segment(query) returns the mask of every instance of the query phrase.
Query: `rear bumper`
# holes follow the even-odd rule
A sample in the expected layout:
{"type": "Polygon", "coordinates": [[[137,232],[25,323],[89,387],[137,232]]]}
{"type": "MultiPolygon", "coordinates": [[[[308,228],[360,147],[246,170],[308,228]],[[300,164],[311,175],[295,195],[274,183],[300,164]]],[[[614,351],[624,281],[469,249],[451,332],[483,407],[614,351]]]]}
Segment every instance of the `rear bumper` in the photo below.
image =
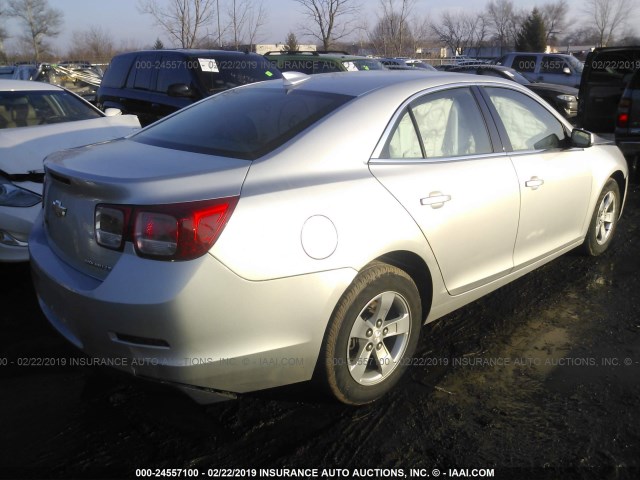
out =
{"type": "Polygon", "coordinates": [[[617,145],[625,156],[626,157],[632,157],[640,153],[640,136],[630,137],[622,137],[616,136],[616,143],[617,145]]]}
{"type": "Polygon", "coordinates": [[[210,255],[188,262],[164,262],[141,259],[126,251],[104,281],[99,281],[75,270],[59,259],[51,250],[42,227],[37,224],[30,239],[33,278],[40,305],[51,324],[72,343],[92,357],[102,359],[106,364],[130,373],[174,385],[200,401],[232,398],[233,394],[263,389],[308,380],[312,377],[328,321],[337,302],[356,274],[352,269],[345,269],[253,283],[239,277],[210,255]]]}

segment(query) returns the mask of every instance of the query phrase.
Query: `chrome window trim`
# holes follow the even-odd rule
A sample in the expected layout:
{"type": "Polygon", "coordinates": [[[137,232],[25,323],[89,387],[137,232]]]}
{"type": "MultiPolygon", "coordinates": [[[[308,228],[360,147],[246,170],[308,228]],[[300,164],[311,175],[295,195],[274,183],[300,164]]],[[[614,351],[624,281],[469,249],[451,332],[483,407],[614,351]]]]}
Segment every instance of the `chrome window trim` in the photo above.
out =
{"type": "Polygon", "coordinates": [[[413,164],[445,163],[467,161],[490,158],[495,158],[509,156],[509,153],[505,152],[493,152],[493,153],[446,157],[418,158],[406,158],[396,159],[376,158],[372,158],[369,163],[372,165],[390,165],[413,164]]]}

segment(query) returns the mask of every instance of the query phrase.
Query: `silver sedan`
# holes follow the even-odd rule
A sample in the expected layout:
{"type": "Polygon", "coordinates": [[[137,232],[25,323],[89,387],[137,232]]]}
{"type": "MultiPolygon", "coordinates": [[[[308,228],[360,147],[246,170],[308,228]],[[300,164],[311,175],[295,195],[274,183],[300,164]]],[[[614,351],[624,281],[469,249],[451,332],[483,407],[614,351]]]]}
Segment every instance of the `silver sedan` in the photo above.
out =
{"type": "Polygon", "coordinates": [[[176,386],[202,402],[231,398],[240,393],[316,379],[336,398],[351,405],[375,401],[396,384],[412,360],[422,324],[433,321],[579,246],[590,256],[603,253],[611,243],[624,202],[628,171],[618,147],[572,126],[531,91],[512,82],[466,75],[407,71],[318,75],[288,74],[284,81],[248,85],[201,101],[125,139],[50,156],[46,163],[45,206],[29,241],[36,292],[45,315],[63,336],[98,362],[176,386]]]}

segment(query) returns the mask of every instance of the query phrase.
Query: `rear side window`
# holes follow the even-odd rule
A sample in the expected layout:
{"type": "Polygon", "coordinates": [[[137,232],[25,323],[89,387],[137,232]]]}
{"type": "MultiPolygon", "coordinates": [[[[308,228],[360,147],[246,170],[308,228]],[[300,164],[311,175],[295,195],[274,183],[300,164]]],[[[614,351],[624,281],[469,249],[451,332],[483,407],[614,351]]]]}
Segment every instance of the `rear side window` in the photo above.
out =
{"type": "Polygon", "coordinates": [[[392,159],[411,158],[431,158],[454,157],[492,153],[492,147],[483,117],[473,96],[468,88],[458,88],[426,95],[412,103],[400,119],[383,152],[383,157],[392,159]]]}
{"type": "Polygon", "coordinates": [[[158,68],[157,55],[141,55],[136,58],[134,69],[128,80],[127,85],[128,88],[132,88],[140,90],[150,90],[154,72],[158,68]]]}
{"type": "Polygon", "coordinates": [[[124,87],[134,56],[128,55],[124,55],[122,56],[117,56],[113,58],[102,80],[101,85],[105,87],[114,88],[120,88],[124,87]]]}
{"type": "Polygon", "coordinates": [[[288,92],[283,89],[250,88],[226,91],[210,98],[158,123],[134,136],[132,140],[165,148],[251,160],[258,158],[277,148],[354,97],[343,95],[293,90],[288,92]]]}
{"type": "Polygon", "coordinates": [[[314,74],[314,63],[312,60],[294,59],[278,59],[273,61],[273,64],[277,66],[281,71],[295,71],[307,74],[314,74]]]}
{"type": "Polygon", "coordinates": [[[553,56],[544,56],[541,63],[540,72],[543,73],[549,73],[556,74],[563,73],[564,67],[569,68],[569,66],[561,57],[553,56]]]}
{"type": "Polygon", "coordinates": [[[326,61],[314,61],[314,73],[322,73],[339,72],[343,70],[338,63],[333,61],[328,60],[326,61]]]}
{"type": "Polygon", "coordinates": [[[535,72],[537,57],[532,55],[519,55],[514,57],[513,63],[509,66],[514,69],[521,72],[535,72]]]}

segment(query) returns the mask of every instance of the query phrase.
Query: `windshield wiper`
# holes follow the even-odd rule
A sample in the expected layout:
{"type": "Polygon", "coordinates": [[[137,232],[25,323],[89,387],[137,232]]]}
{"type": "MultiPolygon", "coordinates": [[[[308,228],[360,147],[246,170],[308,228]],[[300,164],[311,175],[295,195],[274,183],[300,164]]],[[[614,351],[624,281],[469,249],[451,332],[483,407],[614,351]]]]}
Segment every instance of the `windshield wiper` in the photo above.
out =
{"type": "Polygon", "coordinates": [[[44,183],[44,170],[32,170],[25,174],[10,174],[0,169],[0,176],[1,176],[12,182],[22,182],[29,181],[37,183],[44,183]]]}

